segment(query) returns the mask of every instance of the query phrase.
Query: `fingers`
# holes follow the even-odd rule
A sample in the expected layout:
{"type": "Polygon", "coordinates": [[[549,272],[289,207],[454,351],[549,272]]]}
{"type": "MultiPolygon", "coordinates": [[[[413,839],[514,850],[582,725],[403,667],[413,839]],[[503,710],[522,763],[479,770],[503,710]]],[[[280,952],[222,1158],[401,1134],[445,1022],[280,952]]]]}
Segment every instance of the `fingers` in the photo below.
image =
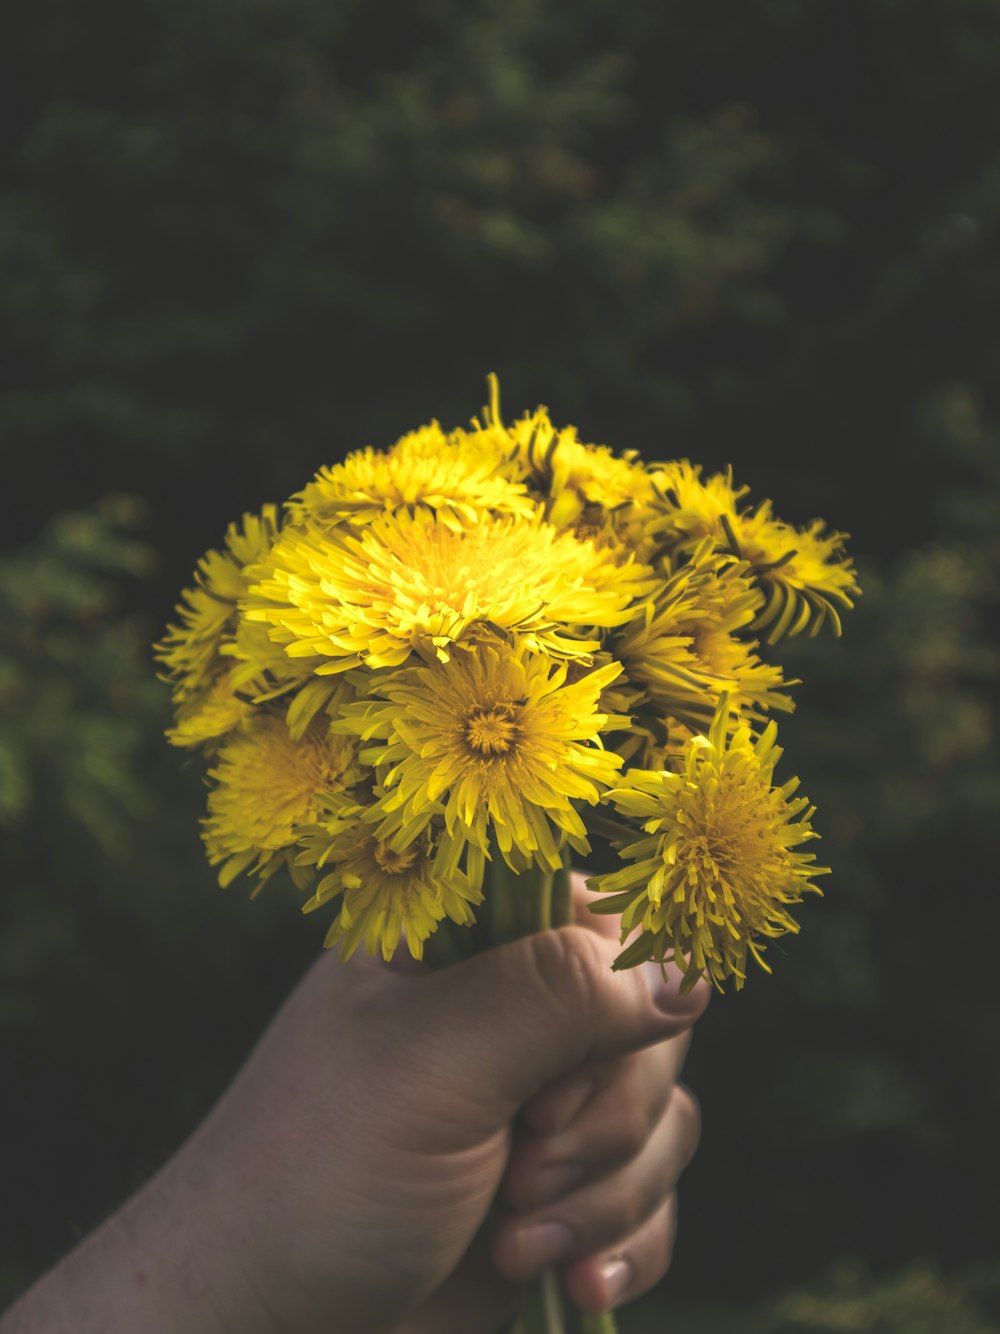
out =
{"type": "Polygon", "coordinates": [[[582,1311],[590,1313],[604,1312],[639,1297],[657,1284],[670,1267],[677,1226],[677,1195],[675,1191],[634,1233],[620,1241],[611,1250],[569,1264],[563,1272],[564,1287],[569,1300],[582,1311]]]}
{"type": "Polygon", "coordinates": [[[585,928],[572,926],[538,933],[415,981],[405,1013],[399,1016],[399,1036],[408,1046],[417,1034],[424,1052],[437,1037],[448,1046],[449,1062],[465,1089],[474,1090],[506,1120],[545,1086],[589,1062],[612,1059],[686,1031],[705,1007],[705,988],[681,997],[672,969],[666,983],[657,964],[615,974],[611,966],[618,951],[617,944],[585,928]]]}
{"type": "Polygon", "coordinates": [[[700,1132],[700,1117],[694,1097],[682,1086],[675,1087],[663,1115],[637,1154],[616,1170],[584,1183],[549,1204],[502,1218],[494,1233],[492,1253],[499,1272],[510,1281],[524,1281],[548,1266],[580,1261],[619,1246],[642,1232],[647,1222],[660,1213],[696,1148],[700,1132]]]}
{"type": "Polygon", "coordinates": [[[543,1110],[535,1115],[515,1143],[503,1186],[504,1199],[515,1211],[541,1207],[586,1180],[595,1180],[632,1159],[641,1151],[661,1119],[678,1079],[689,1043],[689,1034],[685,1034],[604,1067],[602,1082],[568,1123],[547,1134],[545,1123],[549,1109],[548,1090],[533,1102],[543,1110]]]}
{"type": "MultiPolygon", "coordinates": [[[[631,1068],[642,1083],[631,1077],[621,1091],[629,1096],[637,1095],[643,1105],[653,1100],[657,1114],[661,1110],[682,1068],[690,1038],[690,1029],[684,1029],[678,1040],[670,1039],[646,1050],[651,1055],[651,1060],[628,1063],[628,1058],[620,1058],[616,1061],[593,1061],[552,1083],[527,1102],[522,1110],[522,1121],[538,1136],[552,1136],[563,1132],[600,1090],[616,1083],[623,1073],[631,1068]]],[[[678,1016],[683,1018],[688,998],[678,998],[678,1016]]],[[[706,997],[707,987],[694,998],[699,1006],[706,997]]]]}

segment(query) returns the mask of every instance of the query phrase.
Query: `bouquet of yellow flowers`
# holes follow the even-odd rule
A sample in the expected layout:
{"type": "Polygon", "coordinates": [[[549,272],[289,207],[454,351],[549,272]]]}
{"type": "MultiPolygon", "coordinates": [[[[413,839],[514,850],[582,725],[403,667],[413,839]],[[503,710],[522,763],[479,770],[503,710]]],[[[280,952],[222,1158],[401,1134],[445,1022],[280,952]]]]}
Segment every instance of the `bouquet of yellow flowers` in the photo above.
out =
{"type": "Polygon", "coordinates": [[[223,547],[204,556],[157,651],[177,707],[170,741],[210,756],[204,842],[223,886],[244,872],[262,885],[283,867],[307,897],[304,910],[333,908],[326,944],[392,955],[402,944],[419,959],[427,946],[439,962],[569,919],[565,869],[572,856],[587,857],[592,834],[611,839],[625,865],[593,880],[595,910],[620,914],[623,949],[616,968],[652,960],[681,969],[688,989],[702,976],[743,985],[748,951],[764,968],[764,940],[798,929],[789,912],[823,870],[801,846],[812,839],[811,808],[792,780],[775,785],[776,729],[769,713],[793,708],[781,668],[762,655],[785,636],[840,627],[839,613],[859,591],[839,533],[783,523],[767,501],[751,506],[729,473],[706,476],[688,461],[652,462],[579,440],[575,427],[556,427],[544,406],[505,425],[493,375],[489,404],[464,430],[425,425],[386,449],[365,448],[322,470],[280,509],[270,505],[230,526],[223,547]]]}

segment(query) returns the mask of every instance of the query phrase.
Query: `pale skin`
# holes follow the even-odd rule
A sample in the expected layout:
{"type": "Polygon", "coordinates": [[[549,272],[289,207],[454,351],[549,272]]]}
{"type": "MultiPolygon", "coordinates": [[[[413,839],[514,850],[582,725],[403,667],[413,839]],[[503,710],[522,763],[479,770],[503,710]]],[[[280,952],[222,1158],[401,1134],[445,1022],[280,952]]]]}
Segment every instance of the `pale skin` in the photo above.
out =
{"type": "Polygon", "coordinates": [[[699,1118],[696,1101],[678,1080],[692,1027],[708,1000],[704,982],[682,998],[674,975],[664,985],[657,966],[612,974],[618,940],[610,920],[588,914],[582,876],[573,876],[578,925],[540,934],[438,972],[357,957],[346,965],[327,954],[305,975],[209,1117],[155,1178],[21,1299],[0,1323],[4,1334],[363,1334],[454,1334],[502,1328],[513,1306],[517,1283],[555,1264],[571,1299],[588,1312],[614,1307],[648,1290],[668,1269],[676,1224],[676,1183],[698,1144],[699,1118]]]}

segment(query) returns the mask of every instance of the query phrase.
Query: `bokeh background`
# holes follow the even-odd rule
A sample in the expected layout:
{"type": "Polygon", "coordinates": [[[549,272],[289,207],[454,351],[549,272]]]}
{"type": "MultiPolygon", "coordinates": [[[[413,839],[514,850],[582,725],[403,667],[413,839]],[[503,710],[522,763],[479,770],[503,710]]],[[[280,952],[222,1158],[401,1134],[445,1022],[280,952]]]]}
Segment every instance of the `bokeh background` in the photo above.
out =
{"type": "Polygon", "coordinates": [[[485,400],[487,371],[498,371],[508,417],[543,402],[590,440],[733,469],[793,523],[821,515],[851,535],[865,593],[842,638],[790,644],[784,661],[803,680],[797,715],[782,724],[788,774],[803,772],[834,876],[800,914],[804,933],[771,951],[777,969],[711,1006],[692,1052],[688,1077],[704,1102],[704,1147],[685,1181],[676,1267],[661,1288],[622,1319],[625,1334],[775,1334],[846,1331],[967,1334],[999,1330],[997,901],[1000,447],[1000,6],[997,0],[759,0],[575,0],[410,0],[400,6],[338,0],[39,0],[6,16],[0,83],[0,437],[3,458],[0,575],[0,1037],[6,1129],[0,1141],[0,1305],[14,1295],[161,1163],[209,1106],[321,942],[323,928],[278,887],[252,905],[238,886],[220,892],[200,853],[201,771],[162,741],[169,710],[148,650],[199,556],[243,510],[290,495],[322,464],[434,418],[463,425],[485,400]]]}

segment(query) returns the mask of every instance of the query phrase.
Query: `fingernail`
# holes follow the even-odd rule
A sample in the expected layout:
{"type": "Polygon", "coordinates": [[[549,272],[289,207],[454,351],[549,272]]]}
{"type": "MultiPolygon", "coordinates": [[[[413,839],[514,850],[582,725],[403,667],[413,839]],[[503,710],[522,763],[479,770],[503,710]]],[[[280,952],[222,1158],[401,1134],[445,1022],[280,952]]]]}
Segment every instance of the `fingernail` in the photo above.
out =
{"type": "Polygon", "coordinates": [[[606,1288],[608,1305],[612,1305],[618,1302],[628,1289],[632,1276],[632,1270],[629,1261],[623,1257],[612,1257],[602,1266],[601,1276],[606,1288]]]}
{"type": "Polygon", "coordinates": [[[533,1202],[535,1207],[541,1207],[558,1199],[568,1193],[583,1181],[585,1175],[583,1165],[576,1163],[563,1163],[540,1169],[533,1182],[533,1202]]]}
{"type": "Polygon", "coordinates": [[[528,1225],[517,1232],[517,1242],[519,1257],[523,1269],[530,1274],[551,1265],[561,1263],[569,1258],[574,1251],[575,1237],[569,1227],[557,1221],[528,1225]]]}
{"type": "Polygon", "coordinates": [[[557,1133],[567,1128],[596,1090],[596,1084],[591,1080],[583,1080],[578,1083],[568,1085],[563,1092],[553,1098],[549,1106],[549,1116],[551,1124],[551,1133],[557,1133]]]}

